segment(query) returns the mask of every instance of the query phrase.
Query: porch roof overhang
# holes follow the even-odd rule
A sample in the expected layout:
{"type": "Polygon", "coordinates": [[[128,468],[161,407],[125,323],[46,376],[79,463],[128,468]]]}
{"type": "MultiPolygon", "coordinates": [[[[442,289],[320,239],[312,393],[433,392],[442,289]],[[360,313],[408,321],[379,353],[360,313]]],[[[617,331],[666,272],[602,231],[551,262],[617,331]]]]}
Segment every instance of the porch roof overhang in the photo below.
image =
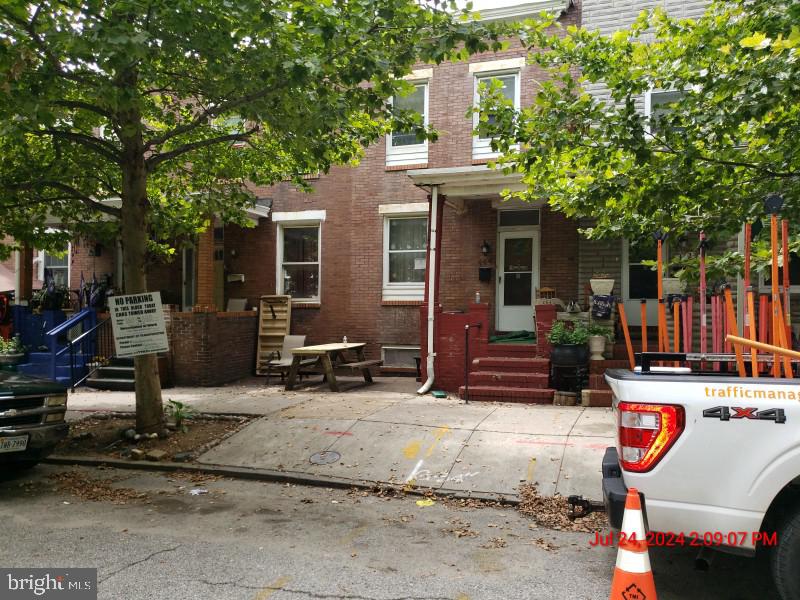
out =
{"type": "Polygon", "coordinates": [[[484,164],[475,166],[438,168],[410,170],[407,174],[416,186],[425,187],[438,186],[438,192],[451,200],[488,199],[497,199],[505,189],[513,192],[526,190],[526,186],[521,179],[522,175],[517,172],[506,173],[501,169],[493,169],[484,164]]]}

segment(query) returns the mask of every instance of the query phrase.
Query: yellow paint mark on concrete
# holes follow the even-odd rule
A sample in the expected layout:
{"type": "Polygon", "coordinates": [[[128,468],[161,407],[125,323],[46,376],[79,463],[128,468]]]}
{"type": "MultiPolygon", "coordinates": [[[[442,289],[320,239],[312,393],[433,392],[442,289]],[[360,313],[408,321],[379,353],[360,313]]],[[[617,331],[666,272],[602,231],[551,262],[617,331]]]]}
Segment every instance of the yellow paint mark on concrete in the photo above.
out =
{"type": "Polygon", "coordinates": [[[451,429],[447,426],[443,426],[437,428],[434,433],[435,439],[432,445],[428,449],[425,456],[428,457],[432,456],[433,452],[440,441],[447,435],[451,433],[451,429]]]}
{"type": "Polygon", "coordinates": [[[534,479],[534,473],[536,465],[536,458],[532,457],[529,462],[527,472],[527,482],[531,483],[534,479]]]}
{"type": "Polygon", "coordinates": [[[413,459],[417,457],[420,451],[421,447],[421,441],[417,440],[412,440],[403,450],[404,456],[408,459],[413,459]]]}
{"type": "Polygon", "coordinates": [[[255,595],[254,600],[265,600],[273,595],[277,591],[281,590],[285,585],[292,579],[288,577],[280,577],[266,587],[255,595]]]}
{"type": "Polygon", "coordinates": [[[461,593],[463,594],[459,594],[455,599],[456,600],[470,600],[469,596],[466,596],[468,595],[461,593]]]}

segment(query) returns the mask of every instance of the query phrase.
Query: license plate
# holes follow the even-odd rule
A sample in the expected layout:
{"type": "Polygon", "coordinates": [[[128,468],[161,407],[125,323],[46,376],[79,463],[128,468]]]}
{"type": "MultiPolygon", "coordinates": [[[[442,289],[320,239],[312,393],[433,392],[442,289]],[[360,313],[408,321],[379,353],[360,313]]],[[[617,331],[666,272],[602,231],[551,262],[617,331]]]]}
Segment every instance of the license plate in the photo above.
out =
{"type": "Polygon", "coordinates": [[[27,448],[28,436],[16,436],[14,437],[8,437],[0,438],[0,453],[23,451],[27,448]]]}

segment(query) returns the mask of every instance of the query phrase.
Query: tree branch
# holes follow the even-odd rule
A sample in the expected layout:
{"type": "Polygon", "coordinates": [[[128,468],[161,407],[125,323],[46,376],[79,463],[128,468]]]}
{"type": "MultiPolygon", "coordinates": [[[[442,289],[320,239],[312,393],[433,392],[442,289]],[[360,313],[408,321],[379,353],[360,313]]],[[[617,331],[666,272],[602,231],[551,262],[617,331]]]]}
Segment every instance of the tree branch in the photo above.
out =
{"type": "Polygon", "coordinates": [[[110,143],[95,137],[75,132],[71,132],[51,129],[43,129],[45,130],[31,131],[35,135],[49,135],[56,138],[66,139],[86,147],[99,154],[116,164],[120,164],[121,160],[121,153],[110,143]]]}
{"type": "Polygon", "coordinates": [[[80,101],[62,100],[53,101],[53,104],[67,108],[80,109],[95,113],[112,121],[114,116],[111,112],[89,103],[80,101]]]}
{"type": "Polygon", "coordinates": [[[225,142],[242,141],[247,141],[250,136],[259,130],[258,125],[243,133],[225,135],[189,143],[180,146],[168,152],[161,154],[156,154],[147,159],[146,163],[148,171],[153,171],[156,167],[162,163],[173,159],[183,154],[202,148],[225,142]]]}
{"type": "Polygon", "coordinates": [[[53,188],[70,194],[71,198],[80,201],[91,210],[99,212],[113,216],[117,218],[121,218],[121,209],[104,204],[95,200],[71,186],[62,182],[51,180],[40,180],[35,182],[31,182],[24,184],[15,184],[7,185],[5,189],[12,190],[18,190],[22,191],[26,190],[37,191],[43,188],[53,188]]]}

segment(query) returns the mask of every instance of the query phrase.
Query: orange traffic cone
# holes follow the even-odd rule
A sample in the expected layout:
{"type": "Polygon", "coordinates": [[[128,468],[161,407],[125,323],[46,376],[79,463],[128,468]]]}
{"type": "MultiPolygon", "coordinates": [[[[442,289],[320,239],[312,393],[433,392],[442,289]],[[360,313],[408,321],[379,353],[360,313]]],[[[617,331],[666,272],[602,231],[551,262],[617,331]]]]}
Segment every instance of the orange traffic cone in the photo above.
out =
{"type": "Polygon", "coordinates": [[[657,596],[649,558],[643,515],[638,491],[634,488],[630,488],[627,495],[622,525],[620,532],[618,554],[611,589],[610,600],[656,600],[657,596]]]}

